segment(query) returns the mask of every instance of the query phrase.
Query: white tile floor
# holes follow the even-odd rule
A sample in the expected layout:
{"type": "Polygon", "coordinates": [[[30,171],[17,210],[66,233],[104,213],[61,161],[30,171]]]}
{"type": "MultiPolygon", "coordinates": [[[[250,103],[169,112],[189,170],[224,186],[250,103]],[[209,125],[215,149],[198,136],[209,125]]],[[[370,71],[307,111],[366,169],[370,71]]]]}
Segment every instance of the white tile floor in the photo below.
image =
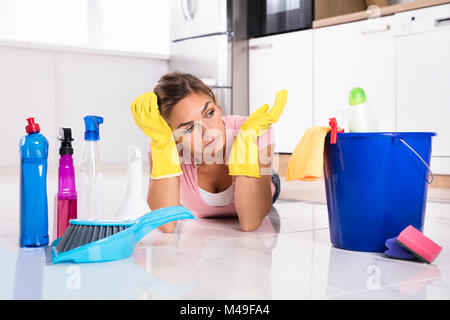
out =
{"type": "MultiPolygon", "coordinates": [[[[9,173],[2,172],[0,184],[0,209],[2,221],[0,225],[0,299],[225,299],[450,299],[450,203],[430,201],[427,205],[424,233],[444,248],[438,258],[430,265],[422,263],[387,259],[380,253],[366,253],[341,250],[330,245],[326,205],[319,203],[279,200],[260,228],[254,232],[246,233],[239,231],[237,219],[202,219],[197,221],[183,220],[173,234],[164,234],[155,229],[137,245],[132,256],[123,260],[105,263],[45,265],[45,249],[20,249],[18,245],[19,215],[19,190],[18,171],[13,170],[9,173]]],[[[123,170],[105,173],[105,184],[107,199],[106,211],[111,218],[122,201],[126,188],[126,178],[123,170]]],[[[54,171],[48,175],[48,191],[50,200],[56,191],[56,176],[54,171]]],[[[53,203],[49,201],[49,230],[52,230],[53,203]]]]}

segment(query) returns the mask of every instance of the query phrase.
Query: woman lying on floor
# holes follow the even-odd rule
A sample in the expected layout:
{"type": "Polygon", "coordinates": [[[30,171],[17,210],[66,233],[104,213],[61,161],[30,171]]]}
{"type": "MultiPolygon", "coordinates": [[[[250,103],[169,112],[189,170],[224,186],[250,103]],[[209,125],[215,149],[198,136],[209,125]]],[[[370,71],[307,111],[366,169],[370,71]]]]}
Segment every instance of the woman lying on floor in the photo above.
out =
{"type": "MultiPolygon", "coordinates": [[[[269,111],[269,105],[264,105],[249,116],[222,116],[222,111],[212,90],[200,80],[191,74],[173,72],[162,76],[153,91],[141,95],[134,100],[131,106],[132,115],[136,124],[150,139],[149,163],[151,170],[147,202],[152,210],[164,207],[182,205],[192,211],[196,217],[237,216],[242,231],[255,231],[267,215],[280,192],[280,181],[278,175],[272,170],[273,140],[271,124],[277,121],[286,103],[287,91],[283,90],[277,93],[275,104],[269,111]]],[[[174,232],[177,221],[164,224],[159,229],[164,232],[174,232]]]]}

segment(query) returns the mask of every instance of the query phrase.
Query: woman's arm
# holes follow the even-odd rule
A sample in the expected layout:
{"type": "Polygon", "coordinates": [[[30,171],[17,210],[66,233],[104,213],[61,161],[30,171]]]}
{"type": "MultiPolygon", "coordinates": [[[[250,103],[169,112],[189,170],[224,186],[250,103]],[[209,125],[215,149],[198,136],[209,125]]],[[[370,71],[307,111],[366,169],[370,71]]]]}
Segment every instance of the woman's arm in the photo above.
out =
{"type": "MultiPolygon", "coordinates": [[[[180,179],[178,175],[174,177],[165,178],[159,179],[155,179],[149,178],[149,188],[147,198],[147,202],[151,209],[153,210],[170,206],[176,206],[180,205],[180,179]]],[[[169,233],[173,232],[176,227],[177,221],[173,221],[163,225],[157,228],[162,232],[169,233]]],[[[149,163],[151,169],[152,165],[151,153],[149,153],[149,163]]]]}
{"type": "Polygon", "coordinates": [[[272,172],[271,166],[272,164],[272,145],[259,151],[259,163],[261,175],[261,178],[249,177],[244,175],[236,176],[235,183],[235,192],[234,196],[235,200],[235,206],[240,223],[241,230],[246,231],[254,231],[259,227],[262,221],[270,211],[272,206],[272,194],[271,190],[272,172]]]}

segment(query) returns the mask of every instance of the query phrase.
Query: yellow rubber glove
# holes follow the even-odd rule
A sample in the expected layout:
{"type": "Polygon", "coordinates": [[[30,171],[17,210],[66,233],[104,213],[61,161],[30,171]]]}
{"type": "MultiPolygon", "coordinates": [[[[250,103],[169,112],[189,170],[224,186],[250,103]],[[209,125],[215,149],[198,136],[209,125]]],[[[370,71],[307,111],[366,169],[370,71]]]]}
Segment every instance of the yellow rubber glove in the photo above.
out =
{"type": "Polygon", "coordinates": [[[272,124],[277,122],[286,104],[287,98],[287,90],[284,90],[277,92],[274,106],[268,112],[269,105],[265,104],[252,113],[244,122],[241,126],[239,132],[236,137],[231,150],[228,162],[229,174],[232,175],[243,175],[253,177],[260,177],[259,160],[259,152],[257,144],[257,138],[265,132],[272,124]]]}
{"type": "Polygon", "coordinates": [[[153,92],[148,92],[137,97],[131,104],[131,112],[136,124],[147,136],[151,138],[151,145],[152,167],[151,178],[156,179],[177,176],[182,174],[179,158],[174,137],[172,131],[167,123],[160,114],[157,102],[157,95],[153,92]]]}

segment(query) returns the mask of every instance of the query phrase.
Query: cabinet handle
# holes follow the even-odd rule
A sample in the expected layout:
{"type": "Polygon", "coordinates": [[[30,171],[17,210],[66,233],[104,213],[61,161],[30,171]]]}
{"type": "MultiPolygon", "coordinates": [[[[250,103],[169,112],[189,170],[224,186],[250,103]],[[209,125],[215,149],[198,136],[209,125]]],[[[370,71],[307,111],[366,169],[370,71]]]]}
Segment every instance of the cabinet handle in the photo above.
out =
{"type": "Polygon", "coordinates": [[[181,9],[186,22],[187,21],[192,20],[191,11],[190,13],[189,7],[188,0],[180,0],[181,4],[181,9]]]}
{"type": "Polygon", "coordinates": [[[362,31],[361,34],[369,34],[374,33],[387,31],[391,29],[391,26],[388,24],[384,26],[383,27],[371,30],[370,29],[368,30],[362,31]]]}
{"type": "Polygon", "coordinates": [[[253,45],[248,48],[251,50],[253,50],[268,49],[273,47],[271,43],[265,43],[267,44],[253,45]]]}
{"type": "Polygon", "coordinates": [[[196,13],[197,7],[197,0],[191,0],[193,1],[187,0],[187,7],[190,17],[191,20],[193,20],[196,13]]]}
{"type": "Polygon", "coordinates": [[[450,17],[446,18],[438,19],[435,19],[435,24],[434,22],[435,27],[439,27],[446,26],[450,25],[450,17]]]}

